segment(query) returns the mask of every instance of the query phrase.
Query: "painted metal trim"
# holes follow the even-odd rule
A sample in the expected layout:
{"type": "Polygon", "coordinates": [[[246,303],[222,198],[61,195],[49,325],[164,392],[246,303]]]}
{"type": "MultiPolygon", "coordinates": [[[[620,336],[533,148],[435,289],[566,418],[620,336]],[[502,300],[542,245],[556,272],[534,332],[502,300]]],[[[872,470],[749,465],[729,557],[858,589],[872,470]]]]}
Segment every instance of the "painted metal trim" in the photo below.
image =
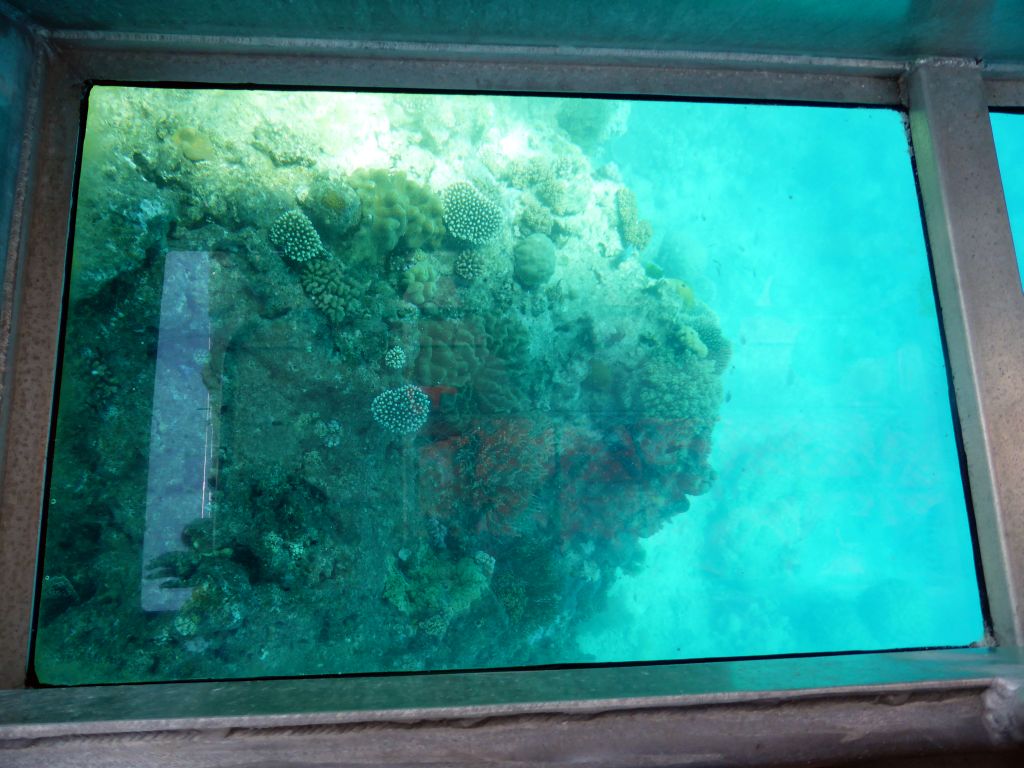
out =
{"type": "MultiPolygon", "coordinates": [[[[15,690],[0,693],[0,753],[7,764],[98,765],[131,756],[136,765],[166,765],[172,757],[198,766],[276,755],[306,765],[345,754],[368,765],[431,761],[470,765],[485,761],[586,762],[593,765],[749,761],[757,744],[761,764],[899,754],[929,750],[983,750],[1024,741],[1019,659],[1011,653],[982,651],[882,654],[777,660],[586,670],[381,678],[129,686],[85,689],[15,690]],[[467,695],[483,698],[476,707],[453,706],[467,695]],[[859,676],[836,676],[836,668],[859,669],[859,676]]],[[[22,301],[15,315],[15,377],[0,514],[14,523],[0,541],[2,562],[28,575],[7,591],[8,605],[29,607],[50,407],[80,97],[89,80],[113,80],[334,85],[653,94],[718,98],[899,104],[896,76],[868,77],[826,71],[790,72],[606,63],[395,59],[96,49],[66,45],[50,44],[34,170],[22,171],[33,205],[23,256],[22,301]]],[[[999,230],[1006,211],[985,214],[995,190],[978,105],[986,101],[980,73],[959,63],[930,63],[915,68],[908,79],[912,126],[961,411],[970,427],[969,464],[988,497],[976,502],[997,640],[1011,645],[1020,638],[1020,525],[1007,512],[1018,489],[1021,445],[1014,446],[1008,391],[1016,376],[999,374],[1022,342],[1007,337],[1007,325],[1021,321],[1019,304],[1005,318],[1008,282],[999,230]],[[980,277],[960,273],[983,262],[980,277]]],[[[23,686],[28,623],[19,619],[0,638],[0,688],[23,686]]]]}
{"type": "Polygon", "coordinates": [[[1024,108],[1024,79],[1013,79],[991,78],[985,80],[985,86],[988,104],[992,108],[1024,108]]]}
{"type": "Polygon", "coordinates": [[[898,79],[906,68],[898,62],[861,62],[793,57],[706,56],[626,50],[538,48],[530,47],[291,41],[283,48],[280,41],[264,39],[184,38],[157,36],[76,36],[72,38],[53,36],[51,42],[83,81],[176,82],[385,89],[456,90],[545,93],[581,93],[815,102],[900,106],[898,79]]]}
{"type": "Polygon", "coordinates": [[[1024,410],[1019,382],[1024,364],[1024,304],[998,167],[981,70],[970,62],[922,62],[911,71],[908,81],[911,132],[961,428],[974,507],[974,514],[996,642],[1002,645],[1019,645],[1024,639],[1024,449],[1024,410]]]}
{"type": "MultiPolygon", "coordinates": [[[[260,689],[280,684],[292,690],[291,712],[168,718],[152,714],[145,704],[159,686],[12,692],[19,698],[52,696],[64,700],[43,722],[0,726],[0,749],[5,765],[168,765],[210,766],[248,764],[299,765],[525,764],[650,765],[731,764],[786,765],[846,761],[869,757],[991,751],[1020,744],[1020,680],[997,677],[883,686],[829,688],[810,693],[781,691],[605,699],[584,698],[562,702],[529,701],[500,705],[318,712],[294,681],[253,683],[244,697],[235,693],[235,708],[259,710],[260,689]],[[119,719],[102,719],[112,701],[125,695],[143,708],[119,719]],[[86,720],[64,721],[74,698],[94,704],[86,720]]],[[[167,693],[193,699],[210,692],[210,685],[171,686],[167,693]]]]}

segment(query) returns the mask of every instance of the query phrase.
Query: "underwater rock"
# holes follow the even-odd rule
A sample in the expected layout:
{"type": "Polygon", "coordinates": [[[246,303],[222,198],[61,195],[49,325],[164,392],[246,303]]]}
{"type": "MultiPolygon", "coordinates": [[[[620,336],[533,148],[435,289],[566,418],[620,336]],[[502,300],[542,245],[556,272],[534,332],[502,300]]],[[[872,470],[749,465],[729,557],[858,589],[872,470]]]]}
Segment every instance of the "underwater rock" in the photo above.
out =
{"type": "Polygon", "coordinates": [[[253,146],[268,156],[275,166],[292,166],[297,165],[312,166],[313,162],[303,141],[291,130],[285,126],[267,121],[263,121],[255,129],[253,133],[253,146]]]}
{"type": "Polygon", "coordinates": [[[535,233],[516,245],[514,252],[514,274],[517,281],[526,289],[534,289],[546,283],[555,272],[555,245],[546,235],[535,233]]]}
{"type": "Polygon", "coordinates": [[[476,245],[482,245],[495,238],[501,226],[503,216],[497,205],[485,197],[467,182],[459,182],[450,186],[444,193],[444,220],[449,232],[454,238],[476,245]]]}

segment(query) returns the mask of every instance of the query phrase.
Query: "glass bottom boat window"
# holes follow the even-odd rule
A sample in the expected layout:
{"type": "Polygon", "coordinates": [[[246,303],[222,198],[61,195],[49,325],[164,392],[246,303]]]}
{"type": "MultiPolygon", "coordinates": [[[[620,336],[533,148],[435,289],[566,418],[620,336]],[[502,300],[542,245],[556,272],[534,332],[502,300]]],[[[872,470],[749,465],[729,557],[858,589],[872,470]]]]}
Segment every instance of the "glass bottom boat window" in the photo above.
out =
{"type": "Polygon", "coordinates": [[[902,115],[889,110],[508,96],[95,87],[90,92],[77,202],[47,499],[34,658],[39,682],[63,684],[470,669],[968,645],[984,631],[938,320],[902,115]]]}
{"type": "Polygon", "coordinates": [[[1017,256],[1018,270],[1024,276],[1024,114],[1018,113],[994,113],[990,115],[1000,168],[1000,173],[1017,256]]]}

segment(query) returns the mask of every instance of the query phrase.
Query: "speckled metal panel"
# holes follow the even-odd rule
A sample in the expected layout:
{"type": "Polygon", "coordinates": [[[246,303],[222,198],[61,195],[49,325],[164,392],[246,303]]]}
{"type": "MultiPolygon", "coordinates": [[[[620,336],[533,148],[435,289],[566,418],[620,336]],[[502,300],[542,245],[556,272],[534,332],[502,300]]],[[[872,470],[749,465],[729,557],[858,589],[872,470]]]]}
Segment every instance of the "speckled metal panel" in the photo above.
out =
{"type": "MultiPolygon", "coordinates": [[[[26,33],[13,23],[0,18],[0,233],[8,233],[15,196],[15,183],[22,143],[20,139],[23,125],[24,105],[27,100],[32,61],[30,44],[26,33]]],[[[0,237],[0,274],[3,270],[9,245],[6,237],[0,237]]]]}
{"type": "Polygon", "coordinates": [[[327,2],[312,0],[269,0],[259,3],[194,0],[166,3],[143,0],[108,0],[102,3],[84,3],[73,0],[12,0],[12,5],[27,12],[34,21],[53,30],[244,36],[316,37],[340,39],[604,47],[894,58],[912,58],[922,55],[980,57],[990,60],[1024,60],[1024,6],[1017,0],[975,0],[954,3],[941,0],[864,0],[855,4],[842,0],[718,0],[711,2],[663,0],[635,3],[594,3],[583,0],[488,3],[475,0],[391,0],[327,2]]]}

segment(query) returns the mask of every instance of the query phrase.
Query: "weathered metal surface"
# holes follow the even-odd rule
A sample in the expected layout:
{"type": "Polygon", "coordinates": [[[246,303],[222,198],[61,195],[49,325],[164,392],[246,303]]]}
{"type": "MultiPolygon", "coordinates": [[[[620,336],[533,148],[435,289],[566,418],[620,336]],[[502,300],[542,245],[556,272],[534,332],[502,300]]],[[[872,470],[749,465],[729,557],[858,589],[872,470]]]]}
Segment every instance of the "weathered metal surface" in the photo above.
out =
{"type": "Polygon", "coordinates": [[[708,56],[621,50],[562,50],[521,47],[450,45],[359,45],[344,41],[289,41],[259,39],[97,35],[75,40],[54,39],[52,43],[82,80],[147,82],[246,83],[293,86],[554,93],[592,93],[612,95],[642,95],[867,104],[899,104],[898,79],[906,69],[902,62],[860,62],[748,56],[708,56]]]}
{"type": "Polygon", "coordinates": [[[978,536],[996,641],[1004,645],[1019,644],[1024,638],[1024,442],[1024,395],[1019,384],[1024,376],[1024,303],[1001,183],[980,68],[968,62],[923,62],[909,74],[910,124],[968,470],[978,536]]]}
{"type": "Polygon", "coordinates": [[[814,696],[763,695],[718,700],[714,697],[633,701],[576,702],[572,705],[378,712],[336,718],[328,714],[257,718],[97,723],[75,734],[38,728],[9,732],[0,743],[0,758],[8,766],[121,765],[145,766],[310,765],[546,765],[583,764],[592,766],[691,765],[770,765],[835,762],[870,757],[992,749],[996,742],[986,723],[985,684],[965,683],[941,686],[821,692],[814,696]]]}
{"type": "Polygon", "coordinates": [[[1018,69],[1013,72],[1016,77],[987,79],[985,83],[987,99],[990,107],[995,108],[1024,108],[1024,79],[1021,79],[1022,71],[1018,69]]]}
{"type": "Polygon", "coordinates": [[[22,183],[29,184],[31,207],[19,265],[5,274],[5,293],[15,296],[11,322],[2,343],[13,349],[2,374],[12,382],[3,395],[11,411],[2,445],[4,483],[0,491],[0,589],[3,595],[3,619],[0,623],[0,689],[24,684],[34,586],[37,545],[53,388],[72,183],[77,145],[80,90],[74,87],[59,63],[50,61],[37,124],[31,127],[37,138],[30,146],[34,156],[32,167],[22,167],[22,183]]]}
{"type": "Polygon", "coordinates": [[[52,29],[235,36],[263,35],[385,41],[466,42],[502,44],[746,52],[751,53],[847,56],[868,59],[910,59],[924,55],[1011,60],[1024,60],[1024,8],[1018,0],[978,0],[953,4],[942,0],[862,0],[856,4],[841,0],[775,0],[719,0],[709,3],[656,0],[642,3],[597,4],[581,0],[553,3],[542,0],[523,0],[513,3],[482,3],[475,0],[420,2],[413,0],[380,0],[368,3],[335,3],[271,0],[242,7],[236,3],[184,0],[171,4],[144,0],[108,0],[102,3],[84,3],[73,0],[10,0],[39,23],[52,29]]]}

